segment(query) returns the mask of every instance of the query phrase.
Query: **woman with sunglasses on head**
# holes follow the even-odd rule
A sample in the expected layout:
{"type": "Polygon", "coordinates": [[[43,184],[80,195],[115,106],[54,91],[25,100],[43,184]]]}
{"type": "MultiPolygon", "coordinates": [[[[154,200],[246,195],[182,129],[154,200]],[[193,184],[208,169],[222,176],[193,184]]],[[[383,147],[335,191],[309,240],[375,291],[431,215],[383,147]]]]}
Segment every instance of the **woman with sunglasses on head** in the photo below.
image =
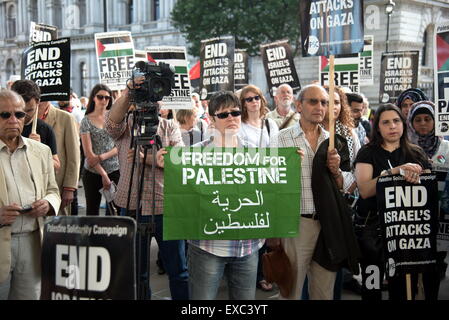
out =
{"type": "Polygon", "coordinates": [[[279,130],[277,125],[274,120],[266,118],[266,114],[268,113],[267,102],[260,89],[253,85],[248,85],[243,88],[240,93],[240,100],[242,107],[242,122],[239,137],[244,141],[260,148],[264,148],[269,146],[270,138],[271,137],[278,133],[279,130]]]}
{"type": "MultiPolygon", "coordinates": [[[[117,184],[120,176],[118,159],[117,154],[118,153],[113,140],[104,128],[105,117],[106,111],[110,109],[112,105],[112,91],[106,86],[98,83],[92,90],[90,95],[88,104],[85,115],[81,123],[80,132],[83,150],[86,158],[84,164],[84,173],[82,179],[85,190],[86,202],[86,215],[99,215],[99,210],[102,196],[99,191],[102,187],[106,190],[110,189],[112,181],[117,184]]],[[[107,216],[112,214],[107,206],[106,211],[107,216]]]]}
{"type": "MultiPolygon", "coordinates": [[[[360,260],[362,279],[362,300],[382,300],[381,286],[385,270],[386,261],[383,253],[384,247],[381,234],[379,217],[377,209],[376,188],[377,181],[380,176],[395,175],[403,171],[405,180],[415,184],[419,183],[419,175],[426,169],[430,169],[430,164],[426,155],[420,147],[409,142],[406,120],[398,107],[392,104],[386,104],[379,107],[374,116],[372,135],[370,142],[362,147],[357,155],[355,162],[355,174],[360,197],[357,202],[355,225],[356,232],[362,256],[360,260]]],[[[406,300],[406,284],[405,275],[397,275],[388,278],[389,300],[406,300]]]]}
{"type": "MultiPolygon", "coordinates": [[[[435,135],[435,107],[433,103],[429,101],[420,101],[412,105],[408,114],[408,121],[411,125],[411,130],[410,137],[412,142],[420,146],[424,151],[430,160],[433,172],[439,177],[438,181],[448,181],[447,174],[449,170],[449,141],[445,140],[441,137],[435,135]]],[[[444,278],[445,276],[447,265],[444,261],[447,255],[447,251],[437,252],[437,262],[435,272],[428,272],[423,274],[423,281],[426,298],[437,300],[438,296],[440,278],[444,278]]],[[[445,183],[438,183],[439,191],[442,196],[440,199],[440,218],[449,214],[449,208],[445,199],[448,195],[444,191],[445,183]]]]}

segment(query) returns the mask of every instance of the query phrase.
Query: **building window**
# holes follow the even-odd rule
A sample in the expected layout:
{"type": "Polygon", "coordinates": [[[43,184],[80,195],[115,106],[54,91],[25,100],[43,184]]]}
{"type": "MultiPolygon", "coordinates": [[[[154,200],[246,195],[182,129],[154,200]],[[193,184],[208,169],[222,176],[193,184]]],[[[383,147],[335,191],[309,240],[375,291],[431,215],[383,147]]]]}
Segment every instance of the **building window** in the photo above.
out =
{"type": "Polygon", "coordinates": [[[79,11],[80,27],[82,27],[86,25],[87,23],[87,19],[86,0],[79,0],[78,3],[79,11]]]}
{"type": "Polygon", "coordinates": [[[12,75],[16,75],[16,67],[14,61],[11,59],[9,59],[6,64],[6,79],[9,80],[11,76],[12,75]]]}
{"type": "Polygon", "coordinates": [[[152,16],[151,14],[152,20],[152,21],[156,21],[160,19],[160,0],[152,0],[151,4],[152,16]]]}
{"type": "Polygon", "coordinates": [[[86,83],[87,77],[87,66],[85,62],[81,62],[80,65],[80,96],[85,96],[87,92],[87,81],[86,83]]]}
{"type": "Polygon", "coordinates": [[[61,1],[54,1],[53,6],[53,25],[57,27],[59,28],[57,29],[62,29],[62,8],[61,1]]]}
{"type": "Polygon", "coordinates": [[[130,24],[134,23],[134,1],[132,0],[128,0],[127,7],[127,11],[126,24],[130,24]]]}
{"type": "Polygon", "coordinates": [[[8,7],[7,12],[7,38],[14,38],[16,35],[16,21],[17,13],[15,4],[12,4],[8,7]]]}
{"type": "Polygon", "coordinates": [[[36,22],[37,24],[38,20],[38,5],[37,0],[33,0],[31,1],[30,2],[30,15],[31,21],[36,22]]]}
{"type": "Polygon", "coordinates": [[[423,45],[422,52],[421,57],[422,55],[421,65],[424,66],[430,66],[432,65],[433,43],[432,38],[433,40],[432,34],[433,36],[433,25],[429,25],[425,30],[423,36],[423,45]]]}

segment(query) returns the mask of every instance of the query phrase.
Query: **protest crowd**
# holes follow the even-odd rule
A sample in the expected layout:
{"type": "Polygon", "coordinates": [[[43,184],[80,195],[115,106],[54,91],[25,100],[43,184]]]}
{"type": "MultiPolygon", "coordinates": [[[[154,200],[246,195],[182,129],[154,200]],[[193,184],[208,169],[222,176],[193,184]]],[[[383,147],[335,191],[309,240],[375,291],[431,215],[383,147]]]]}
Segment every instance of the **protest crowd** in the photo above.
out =
{"type": "MultiPolygon", "coordinates": [[[[215,81],[227,83],[222,67],[221,76],[188,92],[184,105],[166,104],[162,98],[170,95],[171,90],[155,93],[141,73],[136,73],[117,86],[101,81],[92,88],[88,97],[80,97],[70,88],[60,101],[49,95],[45,83],[25,77],[10,82],[0,94],[0,300],[40,300],[46,278],[41,275],[51,260],[41,246],[50,229],[46,222],[61,217],[79,218],[79,188],[84,188],[86,217],[99,217],[105,199],[104,218],[129,217],[136,221],[137,235],[133,242],[135,264],[131,264],[137,283],[137,299],[149,300],[153,297],[149,271],[151,238],[157,241],[159,274],[166,274],[172,300],[215,300],[223,280],[226,284],[229,300],[254,300],[258,291],[277,292],[282,300],[341,300],[343,289],[352,290],[364,300],[382,300],[386,291],[388,300],[438,300],[441,282],[446,276],[447,246],[437,246],[437,235],[441,225],[447,225],[449,189],[449,136],[437,134],[436,105],[420,88],[411,86],[397,93],[396,99],[380,104],[374,111],[362,91],[318,81],[301,86],[295,77],[286,76],[266,93],[253,83],[213,87],[215,81]],[[210,171],[184,168],[181,185],[197,187],[205,181],[212,185],[231,184],[238,194],[249,178],[262,184],[290,182],[290,166],[296,168],[295,192],[278,197],[275,189],[255,190],[257,202],[243,197],[237,209],[230,209],[228,196],[215,193],[213,203],[229,216],[228,226],[195,226],[203,236],[171,236],[168,228],[189,229],[190,222],[172,219],[170,206],[181,213],[209,211],[211,207],[176,200],[167,192],[175,150],[182,150],[181,161],[208,166],[207,153],[255,149],[263,150],[293,150],[285,169],[249,169],[244,165],[225,172],[225,156],[212,158],[223,174],[221,181],[210,171]],[[249,236],[224,236],[237,228],[230,212],[265,203],[277,208],[276,213],[256,214],[256,225],[246,226],[249,236]],[[289,210],[290,202],[294,207],[294,223],[289,223],[290,236],[275,230],[252,230],[282,223],[282,209],[289,210]],[[192,150],[204,150],[204,157],[196,157],[192,150]],[[140,139],[153,129],[151,141],[140,139]],[[276,172],[273,179],[267,172],[276,172]]],[[[289,52],[287,43],[279,42],[263,49],[270,51],[289,52]]],[[[213,75],[213,62],[202,65],[204,75],[213,75]]],[[[219,44],[226,44],[230,37],[222,37],[219,44]]],[[[114,232],[120,236],[125,233],[117,227],[114,232]]],[[[73,256],[71,247],[63,254],[73,256]]]]}

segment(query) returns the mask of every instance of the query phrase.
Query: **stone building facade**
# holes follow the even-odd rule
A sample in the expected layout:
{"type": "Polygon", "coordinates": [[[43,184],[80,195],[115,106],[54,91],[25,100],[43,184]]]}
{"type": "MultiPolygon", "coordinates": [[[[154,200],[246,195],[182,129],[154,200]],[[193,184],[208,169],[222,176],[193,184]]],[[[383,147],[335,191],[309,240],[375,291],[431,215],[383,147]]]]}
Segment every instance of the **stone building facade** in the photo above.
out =
{"type": "MultiPolygon", "coordinates": [[[[171,24],[170,13],[177,0],[1,0],[0,5],[0,31],[0,86],[4,87],[11,75],[20,73],[21,54],[28,44],[30,21],[58,26],[60,37],[70,37],[72,42],[72,87],[79,95],[87,95],[89,91],[98,81],[98,75],[93,34],[104,31],[103,5],[107,4],[107,31],[127,30],[132,32],[136,48],[141,49],[150,45],[186,45],[186,40],[171,24]]],[[[433,98],[433,52],[435,25],[444,20],[449,20],[449,0],[394,0],[394,10],[390,17],[389,40],[389,51],[420,50],[419,87],[424,89],[429,96],[433,98]]],[[[390,0],[365,0],[365,34],[374,35],[374,86],[361,86],[361,91],[367,95],[374,107],[378,104],[381,53],[386,50],[387,26],[387,15],[384,8],[390,0]]],[[[317,79],[319,62],[318,57],[306,58],[297,55],[295,62],[301,83],[305,85],[317,79]]],[[[250,62],[250,81],[268,94],[264,71],[260,57],[251,57],[250,62]]],[[[191,57],[191,66],[199,59],[191,57]]]]}

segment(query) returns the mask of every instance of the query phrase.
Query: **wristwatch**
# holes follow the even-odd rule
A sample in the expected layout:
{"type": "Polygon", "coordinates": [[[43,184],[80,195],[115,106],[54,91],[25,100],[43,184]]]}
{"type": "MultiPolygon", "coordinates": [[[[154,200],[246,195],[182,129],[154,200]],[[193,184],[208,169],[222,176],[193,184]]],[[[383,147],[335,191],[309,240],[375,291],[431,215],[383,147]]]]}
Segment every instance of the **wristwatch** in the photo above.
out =
{"type": "Polygon", "coordinates": [[[386,169],[388,170],[384,170],[381,172],[381,176],[390,175],[392,175],[392,169],[386,169]]]}

